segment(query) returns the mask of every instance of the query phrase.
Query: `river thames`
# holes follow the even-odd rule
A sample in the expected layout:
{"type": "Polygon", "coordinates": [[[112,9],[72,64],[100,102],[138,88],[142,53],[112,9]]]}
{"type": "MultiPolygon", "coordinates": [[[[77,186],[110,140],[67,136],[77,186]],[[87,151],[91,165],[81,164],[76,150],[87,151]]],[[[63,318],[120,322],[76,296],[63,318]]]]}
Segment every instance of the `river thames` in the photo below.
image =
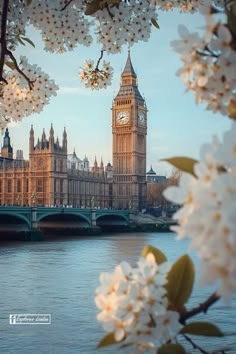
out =
{"type": "MultiPolygon", "coordinates": [[[[94,303],[94,297],[95,289],[98,285],[99,273],[106,271],[111,272],[115,266],[124,259],[134,265],[139,256],[141,251],[145,244],[152,244],[165,252],[171,262],[175,261],[181,254],[188,253],[193,257],[197,271],[198,267],[196,256],[188,251],[188,241],[175,241],[175,233],[122,233],[122,234],[106,235],[90,237],[79,237],[51,238],[41,242],[28,243],[24,242],[0,242],[0,354],[7,354],[100,354],[132,353],[132,350],[120,351],[115,347],[109,347],[105,349],[96,350],[96,345],[104,333],[101,326],[96,319],[97,310],[94,303]],[[9,325],[9,314],[51,314],[51,324],[29,325],[9,325]]],[[[236,300],[230,308],[220,302],[214,305],[209,310],[208,315],[199,315],[196,320],[207,320],[219,325],[226,335],[223,339],[202,338],[196,337],[196,342],[210,352],[219,347],[231,346],[227,353],[236,354],[236,300]]],[[[206,299],[215,288],[198,288],[196,285],[189,306],[195,306],[206,299]]],[[[192,348],[188,347],[190,353],[195,353],[192,348]]]]}

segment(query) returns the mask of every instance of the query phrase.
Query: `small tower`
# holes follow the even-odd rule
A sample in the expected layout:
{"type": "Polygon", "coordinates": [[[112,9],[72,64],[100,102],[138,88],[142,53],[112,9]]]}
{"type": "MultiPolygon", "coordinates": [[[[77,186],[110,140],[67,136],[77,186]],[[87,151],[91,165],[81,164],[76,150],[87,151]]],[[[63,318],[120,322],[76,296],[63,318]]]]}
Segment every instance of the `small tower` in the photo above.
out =
{"type": "Polygon", "coordinates": [[[47,148],[47,142],[45,130],[44,128],[43,131],[41,139],[41,147],[42,149],[47,148]]]}
{"type": "Polygon", "coordinates": [[[104,165],[103,160],[101,157],[100,168],[99,169],[101,174],[104,174],[104,165]]]}
{"type": "Polygon", "coordinates": [[[32,152],[33,152],[34,148],[34,132],[33,125],[31,125],[30,133],[29,144],[29,151],[32,152]]]}
{"type": "Polygon", "coordinates": [[[51,126],[49,134],[49,148],[52,152],[53,151],[54,145],[54,131],[52,123],[51,126]]]}
{"type": "Polygon", "coordinates": [[[64,126],[63,136],[62,147],[64,152],[67,154],[67,135],[65,127],[64,126]]]}
{"type": "Polygon", "coordinates": [[[1,153],[2,157],[3,157],[11,159],[13,158],[13,149],[10,142],[10,138],[8,128],[6,128],[5,134],[3,140],[3,147],[2,145],[1,153]]]}

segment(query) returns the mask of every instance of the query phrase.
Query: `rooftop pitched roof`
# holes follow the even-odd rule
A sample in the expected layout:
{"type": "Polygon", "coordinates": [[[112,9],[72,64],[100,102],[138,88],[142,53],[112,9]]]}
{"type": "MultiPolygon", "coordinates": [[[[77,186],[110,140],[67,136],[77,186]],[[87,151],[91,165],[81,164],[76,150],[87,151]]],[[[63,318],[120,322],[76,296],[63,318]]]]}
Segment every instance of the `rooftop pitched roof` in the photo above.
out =
{"type": "Polygon", "coordinates": [[[153,170],[152,165],[150,169],[146,174],[149,175],[156,175],[156,172],[153,170]]]}

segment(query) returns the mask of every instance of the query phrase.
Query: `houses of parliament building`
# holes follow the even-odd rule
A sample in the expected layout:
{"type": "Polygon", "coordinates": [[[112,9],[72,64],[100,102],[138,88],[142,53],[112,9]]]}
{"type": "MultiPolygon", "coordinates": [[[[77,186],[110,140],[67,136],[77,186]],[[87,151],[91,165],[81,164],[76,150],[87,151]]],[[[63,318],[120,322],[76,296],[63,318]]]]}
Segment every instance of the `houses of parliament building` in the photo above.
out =
{"type": "Polygon", "coordinates": [[[145,207],[147,194],[146,175],[146,145],[147,123],[147,110],[144,98],[140,94],[137,83],[137,77],[132,65],[129,52],[126,64],[121,76],[121,85],[118,93],[113,101],[112,108],[112,167],[109,162],[105,167],[102,161],[98,165],[96,158],[93,166],[89,168],[89,162],[87,158],[81,161],[75,153],[68,155],[67,146],[67,134],[64,128],[61,144],[54,136],[54,131],[52,125],[50,130],[48,140],[44,130],[41,139],[35,139],[34,130],[32,126],[29,135],[29,160],[24,160],[22,151],[18,150],[14,159],[13,152],[8,129],[6,129],[1,150],[0,163],[0,205],[23,205],[53,206],[68,205],[76,207],[123,208],[141,209],[145,207]]]}

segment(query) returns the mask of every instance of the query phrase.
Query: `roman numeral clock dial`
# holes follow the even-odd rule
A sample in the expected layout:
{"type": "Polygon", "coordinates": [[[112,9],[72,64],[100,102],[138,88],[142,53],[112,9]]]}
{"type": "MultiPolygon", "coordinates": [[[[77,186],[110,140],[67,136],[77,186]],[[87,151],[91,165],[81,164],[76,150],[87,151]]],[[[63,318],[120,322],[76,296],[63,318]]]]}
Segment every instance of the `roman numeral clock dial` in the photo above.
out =
{"type": "Polygon", "coordinates": [[[126,111],[122,111],[118,112],[116,116],[116,120],[117,124],[122,125],[128,123],[129,119],[129,113],[126,111]]]}
{"type": "Polygon", "coordinates": [[[145,123],[145,113],[142,111],[141,110],[138,114],[139,121],[140,125],[144,125],[145,123]]]}

